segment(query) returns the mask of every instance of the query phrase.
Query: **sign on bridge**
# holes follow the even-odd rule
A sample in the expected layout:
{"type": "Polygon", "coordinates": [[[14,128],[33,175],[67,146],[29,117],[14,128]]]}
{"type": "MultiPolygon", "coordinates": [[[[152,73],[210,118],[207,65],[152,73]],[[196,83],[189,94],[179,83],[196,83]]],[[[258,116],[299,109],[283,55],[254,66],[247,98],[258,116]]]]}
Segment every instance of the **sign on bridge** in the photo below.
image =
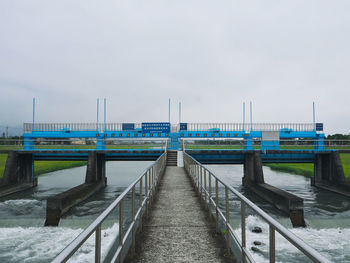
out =
{"type": "Polygon", "coordinates": [[[122,126],[122,130],[125,131],[131,131],[135,130],[135,124],[133,123],[123,123],[122,126]]]}
{"type": "Polygon", "coordinates": [[[155,133],[159,132],[164,133],[170,133],[170,123],[168,122],[149,122],[145,123],[142,123],[142,132],[145,133],[155,133]]]}

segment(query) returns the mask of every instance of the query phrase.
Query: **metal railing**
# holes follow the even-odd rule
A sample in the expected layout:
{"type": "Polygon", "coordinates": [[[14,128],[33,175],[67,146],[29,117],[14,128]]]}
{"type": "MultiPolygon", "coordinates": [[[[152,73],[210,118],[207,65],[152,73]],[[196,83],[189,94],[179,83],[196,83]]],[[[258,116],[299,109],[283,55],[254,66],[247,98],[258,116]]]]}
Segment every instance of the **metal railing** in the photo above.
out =
{"type": "Polygon", "coordinates": [[[65,248],[60,253],[52,262],[56,263],[68,261],[74,254],[88,239],[95,232],[95,262],[97,263],[101,262],[101,228],[102,224],[111,213],[119,206],[119,241],[115,252],[113,252],[111,262],[117,261],[122,262],[128,250],[131,249],[133,254],[135,251],[135,239],[136,231],[142,229],[142,218],[144,213],[148,213],[156,188],[161,177],[163,175],[166,164],[167,151],[158,158],[156,162],[147,169],[132,183],[123,192],[107,209],[78,236],[65,248]],[[124,215],[124,204],[129,193],[131,193],[131,207],[129,207],[131,211],[131,220],[129,224],[125,225],[126,219],[124,215]],[[136,192],[138,188],[139,199],[136,200],[136,192]],[[136,201],[138,202],[138,208],[136,211],[136,201]],[[131,239],[131,244],[127,241],[131,239]]]}
{"type": "Polygon", "coordinates": [[[220,223],[221,219],[224,223],[224,232],[226,240],[226,246],[229,253],[231,252],[231,238],[239,248],[241,252],[242,262],[255,262],[246,245],[246,209],[250,208],[269,225],[269,262],[273,263],[276,262],[276,244],[275,235],[276,231],[307,257],[314,262],[321,262],[328,263],[330,261],[292,233],[244,196],[235,189],[218,178],[209,170],[186,153],[184,152],[183,156],[185,169],[190,176],[194,184],[196,189],[205,203],[208,209],[210,218],[215,218],[217,232],[221,234],[220,223]],[[230,222],[230,206],[229,195],[230,193],[235,195],[240,200],[241,218],[241,238],[238,237],[233,228],[230,222]],[[224,188],[225,198],[225,211],[221,211],[219,204],[219,184],[224,188]]]}
{"type": "MultiPolygon", "coordinates": [[[[313,123],[244,123],[187,123],[187,131],[208,131],[212,129],[218,129],[222,131],[247,131],[245,132],[254,131],[279,131],[282,129],[289,129],[295,131],[314,131],[315,127],[313,123]]],[[[35,131],[96,131],[100,132],[107,131],[122,131],[123,123],[54,123],[35,123],[33,126],[33,123],[24,123],[24,132],[29,133],[35,131]]],[[[179,132],[179,124],[171,124],[171,132],[179,132]]],[[[142,123],[134,123],[134,129],[142,128],[142,123]]]]}
{"type": "Polygon", "coordinates": [[[187,123],[187,131],[208,131],[212,129],[218,129],[221,131],[247,131],[245,132],[254,131],[279,131],[282,129],[289,129],[295,131],[314,131],[315,127],[313,123],[251,123],[253,124],[247,123],[191,123],[187,123]]]}

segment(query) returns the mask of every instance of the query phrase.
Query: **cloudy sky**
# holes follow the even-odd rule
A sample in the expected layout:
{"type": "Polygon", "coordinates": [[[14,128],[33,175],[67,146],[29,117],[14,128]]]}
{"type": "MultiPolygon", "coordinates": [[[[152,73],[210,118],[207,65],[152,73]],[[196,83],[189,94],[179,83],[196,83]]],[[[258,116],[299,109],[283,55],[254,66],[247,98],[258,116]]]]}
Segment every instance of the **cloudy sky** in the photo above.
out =
{"type": "Polygon", "coordinates": [[[111,1],[67,0],[52,1],[16,0],[0,0],[0,125],[20,125],[24,122],[30,122],[32,117],[32,98],[37,97],[37,122],[94,122],[96,118],[96,97],[107,98],[108,105],[107,120],[113,122],[168,121],[168,98],[172,99],[172,122],[178,123],[178,102],[183,102],[183,122],[242,122],[242,102],[253,101],[253,122],[312,122],[312,101],[316,103],[317,122],[324,122],[326,133],[350,133],[350,71],[350,1],[295,0],[287,1],[236,1],[146,0],[111,1]]]}

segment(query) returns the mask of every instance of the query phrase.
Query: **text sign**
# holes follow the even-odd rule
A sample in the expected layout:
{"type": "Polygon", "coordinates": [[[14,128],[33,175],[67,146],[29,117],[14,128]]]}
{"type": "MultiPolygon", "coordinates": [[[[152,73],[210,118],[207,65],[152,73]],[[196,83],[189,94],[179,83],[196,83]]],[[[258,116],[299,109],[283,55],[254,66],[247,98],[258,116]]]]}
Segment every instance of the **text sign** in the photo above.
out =
{"type": "Polygon", "coordinates": [[[130,131],[135,130],[135,124],[133,123],[122,123],[122,130],[125,131],[130,131]]]}
{"type": "Polygon", "coordinates": [[[323,123],[316,123],[316,131],[323,131],[323,123]]]}
{"type": "Polygon", "coordinates": [[[187,131],[187,123],[180,123],[180,130],[187,131]]]}
{"type": "Polygon", "coordinates": [[[159,132],[164,133],[169,133],[170,131],[170,123],[168,122],[148,122],[146,123],[142,123],[142,132],[145,133],[149,133],[153,132],[155,133],[159,132]]]}

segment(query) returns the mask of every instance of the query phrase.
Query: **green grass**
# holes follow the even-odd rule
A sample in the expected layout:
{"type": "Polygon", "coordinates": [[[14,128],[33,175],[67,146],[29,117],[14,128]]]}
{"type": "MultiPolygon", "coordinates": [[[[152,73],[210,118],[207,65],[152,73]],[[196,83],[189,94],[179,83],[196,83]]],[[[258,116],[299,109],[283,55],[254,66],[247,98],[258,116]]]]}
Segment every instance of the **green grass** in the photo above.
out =
{"type": "MultiPolygon", "coordinates": [[[[35,161],[34,166],[35,175],[39,175],[59,170],[67,169],[80,166],[86,165],[88,163],[85,161],[35,161]]],[[[7,154],[0,154],[0,179],[2,179],[5,168],[5,166],[7,158],[7,154]]]]}
{"type": "MultiPolygon", "coordinates": [[[[314,165],[312,164],[294,164],[288,163],[290,164],[265,164],[273,170],[287,172],[302,175],[308,177],[312,177],[314,172],[314,165]]],[[[350,154],[340,154],[340,157],[342,162],[345,175],[346,178],[350,178],[350,154]]]]}
{"type": "Polygon", "coordinates": [[[274,163],[272,164],[268,164],[264,165],[267,166],[271,168],[272,170],[279,171],[287,172],[289,173],[301,175],[308,177],[312,177],[314,172],[314,165],[310,163],[301,164],[287,163],[274,163]]]}
{"type": "Polygon", "coordinates": [[[60,170],[67,169],[75,167],[82,166],[86,165],[88,163],[85,161],[35,161],[34,163],[34,167],[35,175],[39,175],[55,171],[60,170]]]}
{"type": "Polygon", "coordinates": [[[7,158],[7,154],[0,154],[0,179],[2,179],[4,171],[7,158]]]}
{"type": "MultiPolygon", "coordinates": [[[[83,149],[81,150],[88,149],[95,149],[97,145],[37,145],[36,144],[35,149],[83,149]]],[[[128,144],[121,145],[123,144],[117,145],[106,145],[107,150],[108,149],[147,149],[151,148],[156,147],[162,148],[165,145],[161,144],[138,144],[134,145],[128,144]]],[[[0,145],[0,150],[19,150],[23,149],[23,146],[17,145],[0,145]]]]}

